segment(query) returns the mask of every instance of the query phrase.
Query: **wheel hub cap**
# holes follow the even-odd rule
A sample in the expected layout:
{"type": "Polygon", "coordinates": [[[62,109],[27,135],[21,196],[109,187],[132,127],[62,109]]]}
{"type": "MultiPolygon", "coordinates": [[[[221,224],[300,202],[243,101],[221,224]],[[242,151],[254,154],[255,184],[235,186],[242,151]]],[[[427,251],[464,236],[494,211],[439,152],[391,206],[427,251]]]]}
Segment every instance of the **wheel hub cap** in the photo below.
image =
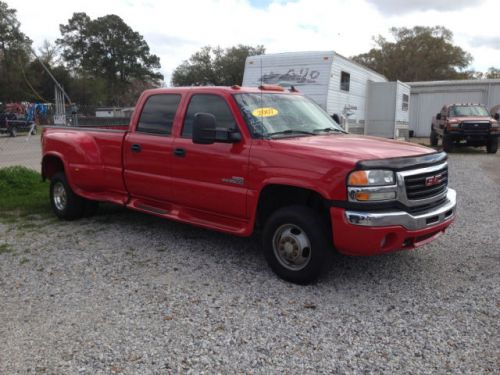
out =
{"type": "Polygon", "coordinates": [[[66,190],[61,182],[57,182],[54,187],[53,190],[53,198],[54,204],[59,211],[62,211],[66,208],[67,200],[66,190]]]}
{"type": "Polygon", "coordinates": [[[282,266],[288,269],[296,271],[305,268],[311,259],[311,248],[310,241],[306,233],[299,227],[293,224],[285,224],[278,228],[275,233],[273,239],[273,249],[276,257],[282,266]]]}

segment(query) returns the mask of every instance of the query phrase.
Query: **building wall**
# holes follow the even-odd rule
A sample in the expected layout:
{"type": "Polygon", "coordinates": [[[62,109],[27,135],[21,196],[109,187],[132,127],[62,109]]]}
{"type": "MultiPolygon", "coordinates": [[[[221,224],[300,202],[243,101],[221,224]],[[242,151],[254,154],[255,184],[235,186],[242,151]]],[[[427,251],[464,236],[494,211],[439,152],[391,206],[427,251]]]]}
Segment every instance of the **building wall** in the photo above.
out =
{"type": "Polygon", "coordinates": [[[500,83],[498,84],[489,85],[489,89],[488,102],[486,103],[488,107],[488,109],[490,109],[496,105],[500,104],[500,83]]]}

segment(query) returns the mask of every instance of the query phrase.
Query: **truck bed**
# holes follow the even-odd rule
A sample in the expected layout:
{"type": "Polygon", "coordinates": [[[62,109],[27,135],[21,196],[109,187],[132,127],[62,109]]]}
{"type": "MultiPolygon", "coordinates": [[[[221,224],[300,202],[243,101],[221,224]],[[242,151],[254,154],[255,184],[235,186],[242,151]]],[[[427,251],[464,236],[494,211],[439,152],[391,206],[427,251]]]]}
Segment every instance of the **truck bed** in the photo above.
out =
{"type": "Polygon", "coordinates": [[[125,188],[123,177],[122,154],[122,144],[127,132],[127,126],[72,127],[57,126],[44,126],[42,136],[42,143],[45,154],[44,158],[64,154],[65,168],[69,182],[76,187],[76,193],[90,199],[111,201],[122,204],[126,201],[128,195],[125,188]]]}

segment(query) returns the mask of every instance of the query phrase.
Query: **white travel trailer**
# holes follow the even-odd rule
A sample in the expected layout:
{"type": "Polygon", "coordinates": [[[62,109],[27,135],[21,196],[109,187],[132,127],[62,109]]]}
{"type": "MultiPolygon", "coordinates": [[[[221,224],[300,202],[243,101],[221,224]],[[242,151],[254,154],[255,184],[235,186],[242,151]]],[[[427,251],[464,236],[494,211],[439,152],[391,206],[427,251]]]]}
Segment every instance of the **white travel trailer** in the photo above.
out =
{"type": "Polygon", "coordinates": [[[332,116],[344,123],[350,132],[354,133],[375,135],[393,138],[408,137],[408,123],[409,87],[401,82],[388,82],[384,76],[338,54],[333,51],[321,51],[319,52],[294,52],[252,56],[247,58],[244,71],[243,86],[258,86],[264,84],[273,84],[289,87],[293,86],[298,90],[316,102],[332,116]],[[382,105],[395,110],[386,110],[368,113],[372,96],[377,106],[382,105]],[[396,110],[400,105],[402,110],[396,110]]]}

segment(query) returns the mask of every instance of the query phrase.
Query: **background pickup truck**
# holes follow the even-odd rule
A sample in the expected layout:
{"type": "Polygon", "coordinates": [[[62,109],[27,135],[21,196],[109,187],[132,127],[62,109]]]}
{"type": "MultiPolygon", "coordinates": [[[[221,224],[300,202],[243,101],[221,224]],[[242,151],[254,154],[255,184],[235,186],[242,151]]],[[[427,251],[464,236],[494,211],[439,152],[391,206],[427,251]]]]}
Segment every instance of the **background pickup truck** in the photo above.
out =
{"type": "Polygon", "coordinates": [[[32,135],[35,135],[37,131],[33,121],[22,120],[18,120],[15,114],[11,113],[0,113],[0,134],[8,133],[12,137],[16,137],[18,132],[26,131],[27,132],[31,132],[32,135]]]}
{"type": "Polygon", "coordinates": [[[418,145],[377,138],[348,135],[316,104],[295,92],[286,92],[280,87],[241,88],[235,87],[180,88],[148,90],[140,97],[128,128],[117,129],[45,127],[42,136],[42,176],[51,180],[50,199],[55,214],[64,219],[75,219],[94,209],[97,201],[111,202],[154,215],[241,236],[249,236],[258,228],[262,233],[264,254],[272,269],[282,278],[297,283],[309,283],[319,276],[333,249],[348,255],[370,255],[417,247],[431,241],[444,232],[454,219],[456,202],[455,190],[448,189],[447,154],[418,145]]]}
{"type": "Polygon", "coordinates": [[[500,130],[498,121],[490,116],[489,112],[484,106],[477,104],[452,104],[443,106],[442,110],[432,119],[430,142],[433,147],[438,145],[439,138],[442,138],[442,144],[445,152],[452,152],[454,147],[463,143],[468,146],[480,147],[485,145],[488,153],[496,153],[498,148],[498,138],[500,135],[500,130]]]}

